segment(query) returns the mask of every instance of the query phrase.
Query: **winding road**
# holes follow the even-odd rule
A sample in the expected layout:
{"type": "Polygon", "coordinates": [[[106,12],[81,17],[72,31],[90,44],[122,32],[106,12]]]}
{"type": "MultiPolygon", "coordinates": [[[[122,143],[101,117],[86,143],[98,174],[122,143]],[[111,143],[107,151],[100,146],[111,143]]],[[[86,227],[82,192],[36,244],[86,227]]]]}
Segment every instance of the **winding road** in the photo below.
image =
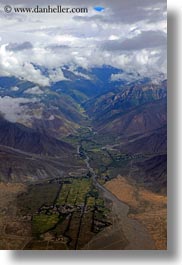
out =
{"type": "MultiPolygon", "coordinates": [[[[91,172],[94,185],[99,189],[102,194],[103,198],[112,205],[111,207],[112,225],[101,232],[94,237],[84,248],[90,250],[94,249],[97,250],[154,250],[155,246],[154,242],[150,235],[144,226],[137,221],[132,219],[128,218],[129,206],[121,201],[113,194],[103,186],[99,184],[97,180],[97,176],[94,170],[90,164],[90,160],[86,152],[84,152],[86,158],[84,160],[89,171],[91,172]]],[[[80,148],[78,146],[78,153],[80,148]]]]}

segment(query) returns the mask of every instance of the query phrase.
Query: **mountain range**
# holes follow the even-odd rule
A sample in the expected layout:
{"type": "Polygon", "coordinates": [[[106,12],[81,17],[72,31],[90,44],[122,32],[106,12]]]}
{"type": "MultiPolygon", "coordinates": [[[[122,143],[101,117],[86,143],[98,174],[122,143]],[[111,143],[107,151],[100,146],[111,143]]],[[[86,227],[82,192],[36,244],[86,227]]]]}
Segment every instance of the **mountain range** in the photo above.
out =
{"type": "Polygon", "coordinates": [[[60,170],[65,173],[69,167],[68,159],[73,162],[70,168],[77,163],[79,169],[81,166],[76,157],[76,147],[74,143],[70,143],[67,139],[71,136],[78,136],[80,129],[89,128],[100,139],[99,145],[105,146],[104,138],[107,137],[107,145],[112,145],[115,138],[114,150],[120,153],[149,153],[154,155],[151,159],[135,164],[141,173],[141,178],[146,183],[151,182],[150,186],[154,185],[151,181],[152,174],[155,174],[154,182],[161,185],[158,190],[165,189],[166,185],[165,179],[167,174],[163,171],[162,175],[158,176],[160,169],[166,167],[167,131],[166,127],[167,121],[167,82],[161,73],[156,78],[143,77],[136,73],[128,73],[123,70],[106,65],[105,66],[88,69],[74,66],[68,66],[60,67],[59,72],[55,73],[56,69],[49,70],[36,66],[45,76],[51,78],[50,86],[42,87],[34,83],[11,76],[6,77],[0,76],[0,148],[1,160],[10,161],[2,164],[0,169],[1,179],[11,180],[11,176],[15,179],[23,179],[23,174],[26,175],[30,174],[32,178],[38,179],[43,177],[43,174],[36,174],[35,167],[44,168],[45,176],[53,176],[49,167],[53,167],[56,172],[60,170]],[[61,160],[59,167],[54,165],[52,158],[61,160]],[[21,158],[24,163],[22,167],[22,173],[16,168],[20,167],[21,158]],[[29,155],[33,157],[30,164],[29,155]],[[162,166],[158,166],[162,158],[162,166]],[[27,167],[29,174],[25,173],[27,167]]]}

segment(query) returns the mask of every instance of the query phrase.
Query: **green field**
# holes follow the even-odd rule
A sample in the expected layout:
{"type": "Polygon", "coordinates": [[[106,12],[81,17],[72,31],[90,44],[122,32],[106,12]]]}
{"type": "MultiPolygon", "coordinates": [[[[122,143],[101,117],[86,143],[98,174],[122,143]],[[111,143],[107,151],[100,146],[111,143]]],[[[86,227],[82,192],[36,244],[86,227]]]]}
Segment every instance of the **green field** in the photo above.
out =
{"type": "Polygon", "coordinates": [[[54,182],[34,185],[30,186],[27,193],[22,194],[18,199],[19,212],[20,214],[32,216],[32,230],[33,240],[24,249],[36,248],[40,249],[46,246],[46,249],[52,249],[56,246],[56,249],[80,249],[91,240],[94,235],[102,230],[110,224],[109,219],[109,210],[105,208],[105,203],[93,185],[91,179],[87,177],[84,177],[79,179],[73,178],[64,179],[61,183],[54,182]],[[47,245],[43,244],[47,241],[47,245]]]}

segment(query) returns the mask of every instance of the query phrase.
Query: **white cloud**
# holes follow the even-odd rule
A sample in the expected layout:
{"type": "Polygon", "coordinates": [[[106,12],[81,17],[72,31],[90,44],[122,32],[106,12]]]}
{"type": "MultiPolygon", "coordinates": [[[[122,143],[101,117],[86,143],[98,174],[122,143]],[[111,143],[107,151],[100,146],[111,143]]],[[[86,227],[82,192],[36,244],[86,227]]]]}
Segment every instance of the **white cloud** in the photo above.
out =
{"type": "Polygon", "coordinates": [[[30,88],[25,91],[24,93],[37,95],[41,95],[45,93],[37,86],[34,87],[30,88]]]}
{"type": "MultiPolygon", "coordinates": [[[[89,1],[62,0],[61,5],[81,6],[89,7],[89,14],[78,16],[75,20],[75,14],[19,14],[1,15],[0,20],[0,75],[11,75],[31,81],[40,86],[47,86],[53,81],[66,80],[59,67],[65,65],[76,65],[88,68],[96,65],[100,66],[106,64],[122,68],[128,72],[132,69],[137,70],[144,74],[161,71],[166,72],[166,56],[165,49],[158,49],[151,47],[150,50],[145,49],[139,49],[131,52],[118,50],[117,52],[113,50],[106,51],[102,49],[101,43],[109,40],[112,41],[131,39],[139,35],[143,32],[161,31],[165,33],[167,29],[166,10],[166,0],[145,0],[135,1],[131,0],[119,1],[111,1],[101,0],[100,4],[107,8],[105,11],[99,14],[93,10],[93,6],[99,3],[97,0],[89,1]],[[23,49],[20,51],[6,50],[5,46],[12,43],[16,43],[16,47],[21,48],[25,46],[25,43],[31,43],[32,49],[23,49]],[[45,77],[39,70],[34,67],[35,64],[49,69],[50,77],[45,77]]],[[[28,6],[38,5],[34,0],[26,4],[24,0],[10,0],[14,7],[17,2],[20,5],[28,6]]],[[[41,1],[40,5],[46,6],[47,1],[41,1]]],[[[138,44],[141,43],[139,38],[138,44]]],[[[3,0],[4,4],[7,1],[3,0]]],[[[137,45],[141,48],[143,46],[137,45]]]]}
{"type": "Polygon", "coordinates": [[[24,61],[22,54],[20,54],[16,55],[13,51],[7,51],[6,49],[6,45],[2,45],[0,48],[0,68],[1,76],[13,76],[33,82],[42,86],[46,86],[49,85],[49,79],[41,74],[40,70],[34,68],[30,61],[30,59],[28,56],[24,61]]]}
{"type": "Polygon", "coordinates": [[[133,74],[124,72],[123,73],[117,74],[112,74],[111,77],[111,81],[118,81],[123,80],[129,82],[130,82],[140,79],[140,76],[136,73],[131,73],[133,74]]]}
{"type": "Polygon", "coordinates": [[[16,92],[17,91],[19,90],[19,87],[15,86],[16,87],[12,87],[11,90],[16,92]]]}
{"type": "Polygon", "coordinates": [[[49,73],[49,78],[51,82],[55,82],[68,80],[70,79],[65,78],[63,73],[61,69],[59,67],[58,69],[50,70],[49,73]]]}
{"type": "Polygon", "coordinates": [[[7,96],[3,97],[0,97],[0,112],[4,115],[6,119],[12,122],[16,122],[19,120],[24,120],[26,121],[30,119],[30,117],[27,113],[29,109],[27,104],[29,103],[33,103],[37,101],[36,99],[18,98],[14,98],[7,96]]]}
{"type": "Polygon", "coordinates": [[[119,38],[119,36],[115,35],[111,35],[110,37],[109,35],[109,40],[118,40],[119,38]]]}
{"type": "Polygon", "coordinates": [[[55,117],[54,115],[49,115],[51,116],[47,119],[50,121],[52,121],[56,118],[55,117]]]}

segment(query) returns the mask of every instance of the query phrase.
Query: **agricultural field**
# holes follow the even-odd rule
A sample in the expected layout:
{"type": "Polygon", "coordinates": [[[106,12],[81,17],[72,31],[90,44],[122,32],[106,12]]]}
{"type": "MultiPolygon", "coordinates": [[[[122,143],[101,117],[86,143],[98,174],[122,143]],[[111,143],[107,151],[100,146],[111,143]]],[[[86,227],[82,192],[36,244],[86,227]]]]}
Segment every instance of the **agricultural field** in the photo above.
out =
{"type": "Polygon", "coordinates": [[[109,210],[107,209],[103,200],[100,196],[98,190],[92,185],[92,178],[84,177],[79,179],[75,178],[58,179],[52,180],[47,183],[42,183],[30,186],[28,192],[23,194],[18,197],[18,202],[19,214],[24,216],[24,219],[31,217],[32,229],[32,239],[25,247],[25,249],[82,249],[92,238],[95,235],[111,224],[109,220],[109,210]]]}

